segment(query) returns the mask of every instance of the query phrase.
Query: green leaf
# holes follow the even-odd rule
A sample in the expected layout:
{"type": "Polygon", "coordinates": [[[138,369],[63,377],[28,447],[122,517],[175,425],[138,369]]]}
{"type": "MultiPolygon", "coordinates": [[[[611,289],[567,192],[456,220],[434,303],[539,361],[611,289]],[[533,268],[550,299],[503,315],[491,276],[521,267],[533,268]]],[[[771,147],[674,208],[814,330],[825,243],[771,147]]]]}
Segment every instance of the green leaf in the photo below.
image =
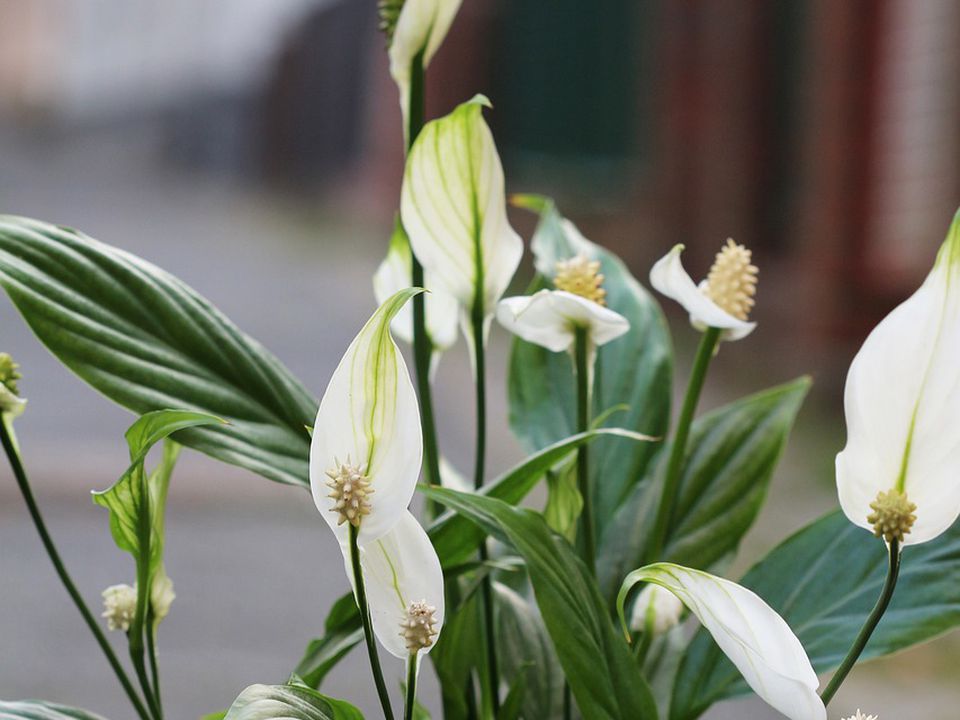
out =
{"type": "Polygon", "coordinates": [[[25,218],[0,215],[0,283],[40,341],[72,371],[110,399],[138,414],[171,407],[193,409],[226,418],[231,424],[193,428],[177,436],[178,442],[276,481],[308,487],[309,437],[304,427],[313,423],[318,402],[262,345],[240,331],[210,303],[173,276],[135,256],[68,229],[25,218]]]}
{"type": "MultiPolygon", "coordinates": [[[[699,569],[709,569],[735,552],[743,536],[752,525],[764,502],[769,482],[810,383],[807,377],[743,398],[704,415],[693,423],[687,457],[682,471],[675,520],[667,539],[663,560],[699,569]]],[[[598,554],[598,576],[606,597],[613,598],[623,577],[646,562],[645,554],[665,463],[670,451],[668,444],[659,458],[656,483],[646,482],[638,486],[617,514],[598,554]]]]}
{"type": "Polygon", "coordinates": [[[573,694],[583,715],[594,720],[614,719],[647,720],[657,718],[657,709],[649,689],[623,639],[614,629],[605,604],[592,577],[566,541],[550,531],[541,515],[533,511],[515,508],[499,500],[438,488],[424,489],[428,497],[451,507],[512,547],[524,558],[540,611],[573,694]]]}
{"type": "MultiPolygon", "coordinates": [[[[498,499],[510,504],[517,504],[530,492],[545,473],[568,456],[579,446],[604,437],[620,443],[624,438],[633,442],[651,440],[646,436],[617,428],[604,428],[570,436],[537,452],[512,469],[482,487],[480,493],[485,496],[498,499]]],[[[444,567],[448,568],[469,561],[484,538],[484,533],[467,519],[451,512],[446,512],[429,527],[429,534],[444,567]]]]}
{"type": "MultiPolygon", "coordinates": [[[[817,673],[824,673],[836,667],[849,648],[880,593],[886,572],[887,554],[883,543],[867,532],[851,524],[839,510],[816,521],[782,543],[745,575],[740,583],[756,592],[787,621],[803,644],[817,673]]],[[[900,577],[893,600],[860,658],[868,659],[890,654],[933,638],[960,626],[960,523],[956,523],[947,533],[929,542],[904,549],[900,577]]],[[[671,720],[694,720],[715,702],[749,692],[740,675],[703,630],[699,631],[690,645],[674,685],[671,720]]]]}
{"type": "Polygon", "coordinates": [[[344,701],[327,697],[308,687],[297,684],[285,685],[253,685],[246,688],[237,698],[226,713],[224,720],[363,720],[363,715],[352,705],[344,701]]]}
{"type": "Polygon", "coordinates": [[[497,646],[501,662],[503,676],[522,681],[521,716],[528,718],[543,717],[547,718],[560,717],[562,713],[564,679],[560,665],[542,618],[534,605],[515,591],[500,583],[495,583],[493,587],[496,598],[495,606],[496,614],[497,646]]]}
{"type": "Polygon", "coordinates": [[[470,716],[465,691],[473,681],[471,674],[478,661],[483,664],[475,649],[483,646],[484,641],[482,620],[475,593],[462,602],[454,611],[445,618],[443,629],[435,646],[429,655],[439,680],[444,720],[467,720],[470,716]]]}
{"type": "MultiPolygon", "coordinates": [[[[579,237],[572,239],[564,229],[563,220],[552,201],[534,196],[514,196],[513,203],[540,211],[540,220],[532,242],[539,274],[529,291],[551,286],[546,278],[553,277],[556,261],[585,251],[601,262],[607,305],[630,321],[631,329],[626,335],[598,349],[593,398],[593,417],[615,406],[626,404],[629,409],[615,418],[618,426],[659,437],[668,431],[671,394],[672,358],[670,335],[658,305],[615,254],[579,237]]],[[[509,369],[510,426],[529,451],[539,450],[575,432],[575,385],[572,361],[566,353],[553,353],[537,345],[514,339],[509,369]]],[[[658,448],[654,445],[628,445],[612,440],[600,440],[590,454],[594,493],[595,527],[604,528],[640,477],[658,448]]]]}
{"type": "Polygon", "coordinates": [[[0,720],[104,720],[101,716],[82,710],[44,701],[26,700],[24,701],[0,701],[0,720]]]}
{"type": "Polygon", "coordinates": [[[360,617],[353,594],[349,592],[335,602],[326,619],[324,636],[309,643],[304,655],[294,671],[295,675],[299,676],[306,685],[318,689],[326,675],[351,649],[364,640],[360,617]]]}

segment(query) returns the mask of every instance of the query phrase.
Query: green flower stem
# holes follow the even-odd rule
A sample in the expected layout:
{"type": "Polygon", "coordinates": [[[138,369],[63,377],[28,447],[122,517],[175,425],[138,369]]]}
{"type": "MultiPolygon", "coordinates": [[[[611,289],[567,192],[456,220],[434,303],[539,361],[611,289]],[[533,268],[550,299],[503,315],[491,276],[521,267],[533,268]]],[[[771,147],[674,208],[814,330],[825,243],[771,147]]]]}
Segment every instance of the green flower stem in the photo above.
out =
{"type": "Polygon", "coordinates": [[[67,592],[101,649],[139,717],[143,720],[150,720],[150,716],[100,628],[76,587],[65,567],[45,524],[33,494],[13,438],[7,419],[3,418],[0,422],[0,439],[36,530],[56,572],[67,592]]]}
{"type": "MultiPolygon", "coordinates": [[[[426,329],[425,295],[421,293],[413,297],[413,339],[414,361],[419,399],[424,451],[424,465],[427,483],[434,485],[440,485],[439,455],[430,381],[430,368],[433,346],[426,329]]],[[[424,124],[425,112],[423,50],[413,58],[411,65],[411,79],[409,99],[409,118],[407,130],[407,152],[412,146],[424,124]]],[[[413,287],[425,287],[423,267],[411,249],[413,287]]],[[[438,508],[433,500],[426,499],[427,517],[436,517],[438,508]]]]}
{"type": "Polygon", "coordinates": [[[156,647],[156,641],[154,627],[154,616],[152,608],[148,611],[147,618],[147,652],[150,665],[151,679],[157,708],[161,717],[163,713],[159,677],[159,668],[156,647]]]}
{"type": "MultiPolygon", "coordinates": [[[[484,335],[483,330],[484,320],[482,295],[483,281],[482,276],[477,279],[477,289],[471,314],[476,396],[476,448],[474,474],[474,488],[479,491],[483,484],[485,468],[486,426],[486,396],[484,335]]],[[[483,578],[481,586],[486,643],[486,653],[490,690],[490,706],[495,717],[499,712],[499,676],[494,623],[494,604],[491,579],[489,574],[483,578]]],[[[486,540],[480,544],[480,561],[489,560],[486,540]]],[[[483,268],[479,257],[474,260],[477,268],[483,268]]],[[[480,255],[479,245],[477,241],[475,252],[480,255]]]]}
{"type": "MultiPolygon", "coordinates": [[[[577,459],[577,469],[578,485],[583,504],[580,520],[582,532],[585,563],[592,576],[596,576],[596,548],[592,491],[589,475],[589,460],[587,444],[583,444],[578,448],[577,459]]],[[[590,415],[590,399],[588,358],[589,350],[589,340],[586,328],[578,327],[575,332],[575,354],[577,397],[577,433],[584,433],[589,429],[590,415]]]]}
{"type": "Polygon", "coordinates": [[[660,560],[674,515],[681,473],[691,426],[709,365],[720,338],[721,329],[711,327],[704,332],[699,345],[691,373],[674,437],[656,517],[652,538],[647,554],[646,563],[656,562],[660,560]]]}
{"type": "Polygon", "coordinates": [[[887,576],[879,598],[847,654],[821,695],[822,700],[825,706],[830,702],[856,663],[885,612],[893,595],[898,578],[901,562],[901,552],[899,541],[895,540],[889,544],[889,560],[887,576]]]}
{"type": "Polygon", "coordinates": [[[128,642],[129,654],[149,709],[154,718],[161,720],[162,715],[146,670],[144,637],[146,621],[150,603],[150,571],[149,562],[152,533],[149,489],[147,485],[145,471],[141,465],[137,479],[140,485],[140,496],[141,506],[138,513],[137,533],[141,554],[136,561],[137,583],[137,601],[136,612],[128,633],[128,642]]]}
{"type": "Polygon", "coordinates": [[[385,720],[394,720],[392,709],[381,667],[369,609],[367,602],[358,544],[358,528],[349,523],[349,533],[350,555],[355,588],[356,600],[362,623],[368,655],[378,695],[382,708],[385,720]]]}
{"type": "Polygon", "coordinates": [[[412,720],[414,716],[414,712],[416,701],[417,667],[417,662],[418,652],[412,652],[407,659],[407,672],[405,697],[404,720],[412,720]]]}

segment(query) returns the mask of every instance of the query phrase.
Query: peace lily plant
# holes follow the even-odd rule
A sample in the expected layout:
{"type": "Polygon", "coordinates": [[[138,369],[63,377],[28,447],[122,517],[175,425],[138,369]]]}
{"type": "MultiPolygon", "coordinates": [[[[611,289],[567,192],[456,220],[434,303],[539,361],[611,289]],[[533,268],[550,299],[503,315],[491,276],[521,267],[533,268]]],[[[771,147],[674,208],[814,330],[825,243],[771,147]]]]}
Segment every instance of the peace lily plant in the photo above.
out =
{"type": "MultiPolygon", "coordinates": [[[[76,375],[137,416],[124,437],[129,457],[113,484],[91,495],[117,548],[128,556],[94,611],[71,577],[40,511],[24,462],[35,449],[18,445],[12,426],[33,420],[20,390],[31,382],[8,353],[0,353],[0,441],[32,522],[60,580],[139,720],[192,716],[224,707],[206,718],[328,720],[380,717],[475,719],[695,720],[718,702],[751,693],[790,720],[875,719],[836,692],[859,661],[908,648],[956,626],[960,596],[960,437],[960,214],[923,285],[870,333],[850,367],[845,396],[847,440],[835,463],[840,508],[785,539],[736,582],[724,576],[764,503],[774,467],[810,383],[803,377],[697,414],[712,359],[724,341],[753,341],[759,272],[749,249],[729,239],[699,285],[684,269],[678,244],[650,270],[649,285],[681,305],[701,338],[672,427],[673,342],[655,298],[612,251],[586,237],[543,195],[510,195],[493,133],[484,118],[492,103],[479,94],[427,123],[424,112],[425,72],[454,22],[460,2],[384,0],[379,5],[391,70],[399,91],[406,159],[396,221],[373,281],[376,305],[330,377],[307,379],[324,393],[319,401],[283,364],[188,286],[147,262],[61,225],[0,215],[0,284],[40,341],[76,375]],[[282,685],[251,682],[237,697],[210,697],[210,707],[185,709],[161,694],[161,629],[190,590],[174,585],[175,563],[165,557],[167,498],[180,450],[191,448],[279,483],[308,490],[342,555],[345,570],[291,561],[289,573],[317,573],[344,593],[328,611],[298,619],[298,626],[320,629],[282,685]],[[456,339],[458,323],[469,344],[477,413],[472,482],[461,480],[444,456],[433,413],[432,367],[456,339]],[[487,346],[510,341],[507,420],[528,457],[501,476],[487,477],[487,346]],[[370,669],[370,690],[347,700],[327,681],[330,670],[362,643],[370,669]],[[508,204],[538,216],[529,244],[535,273],[522,293],[516,276],[526,245],[511,224],[508,204]],[[440,692],[417,696],[421,671],[435,676],[440,692]],[[410,370],[394,335],[409,342],[410,370]],[[126,660],[114,647],[126,641],[126,660]]],[[[50,701],[0,701],[2,718],[103,719],[50,701]]]]}

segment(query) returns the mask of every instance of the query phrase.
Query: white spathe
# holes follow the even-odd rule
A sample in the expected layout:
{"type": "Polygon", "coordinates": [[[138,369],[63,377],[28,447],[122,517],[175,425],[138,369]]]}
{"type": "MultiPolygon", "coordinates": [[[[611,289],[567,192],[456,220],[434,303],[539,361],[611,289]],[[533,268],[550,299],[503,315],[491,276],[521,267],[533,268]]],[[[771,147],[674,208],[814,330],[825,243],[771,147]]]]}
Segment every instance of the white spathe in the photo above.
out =
{"type": "Polygon", "coordinates": [[[903,545],[923,543],[936,537],[953,525],[960,513],[960,283],[960,212],[957,213],[932,270],[921,287],[874,328],[853,360],[847,377],[844,401],[847,429],[847,445],[835,458],[839,501],[847,517],[857,526],[872,529],[866,518],[879,492],[895,489],[906,493],[908,500],[916,505],[916,520],[903,545]]]}
{"type": "Polygon", "coordinates": [[[723,340],[732,341],[742,339],[751,333],[756,327],[756,323],[738,319],[720,307],[704,293],[705,281],[697,285],[683,267],[680,256],[684,248],[683,244],[677,244],[654,265],[650,273],[650,284],[660,293],[676,301],[689,313],[691,324],[700,331],[712,326],[723,330],[721,336],[723,340]]]}
{"type": "Polygon", "coordinates": [[[321,401],[313,430],[309,466],[312,494],[321,514],[343,543],[348,536],[348,523],[339,524],[326,473],[337,468],[338,462],[359,466],[369,480],[373,493],[369,498],[371,510],[359,523],[358,542],[362,545],[377,539],[389,531],[409,505],[421,469],[422,441],[418,402],[405,362],[389,331],[390,322],[405,302],[420,290],[409,289],[398,292],[381,305],[349,346],[333,375],[321,401]]]}
{"type": "Polygon", "coordinates": [[[398,86],[404,126],[404,138],[408,132],[412,62],[418,53],[423,53],[423,68],[426,69],[445,37],[460,7],[461,0],[405,0],[396,24],[388,52],[390,63],[390,72],[398,86]]]}
{"type": "MultiPolygon", "coordinates": [[[[378,267],[373,277],[373,289],[377,303],[382,303],[398,291],[412,286],[412,254],[406,234],[398,221],[391,237],[387,255],[378,267]]],[[[424,282],[428,291],[425,298],[425,313],[427,333],[436,352],[448,349],[456,343],[458,323],[458,306],[456,300],[442,290],[435,289],[430,274],[425,273],[424,282]]],[[[413,302],[402,307],[392,321],[392,330],[395,336],[408,343],[413,343],[413,302]]]]}
{"type": "MultiPolygon", "coordinates": [[[[397,658],[406,658],[410,654],[401,635],[401,623],[405,620],[410,603],[425,601],[434,608],[435,629],[439,635],[444,619],[444,594],[443,575],[439,559],[427,534],[416,519],[407,509],[398,514],[398,521],[386,535],[360,548],[360,558],[368,604],[375,634],[385,649],[397,658]]],[[[353,584],[352,564],[348,544],[341,543],[347,574],[353,584]]],[[[432,646],[420,652],[418,658],[431,650],[432,646]]]]}
{"type": "Polygon", "coordinates": [[[826,708],[817,693],[818,678],[799,640],[781,616],[753,592],[735,583],[704,572],[669,563],[656,563],[630,573],[622,586],[618,606],[622,616],[623,601],[630,588],[638,582],[654,583],[676,595],[699,620],[758,696],[791,720],[827,720],[826,708]]]}
{"type": "Polygon", "coordinates": [[[497,319],[503,327],[526,341],[539,345],[553,352],[559,352],[573,349],[577,328],[585,329],[592,348],[601,346],[619,337],[629,331],[629,322],[620,314],[595,302],[566,291],[543,289],[532,295],[506,298],[497,305],[497,319]]]}
{"type": "Polygon", "coordinates": [[[486,327],[517,268],[523,252],[523,242],[508,223],[503,170],[490,130],[483,118],[482,109],[490,106],[487,99],[479,95],[455,109],[451,114],[428,123],[417,138],[407,160],[401,196],[401,217],[415,254],[438,289],[444,290],[456,299],[462,309],[461,320],[466,332],[471,313],[477,301],[486,327]]]}

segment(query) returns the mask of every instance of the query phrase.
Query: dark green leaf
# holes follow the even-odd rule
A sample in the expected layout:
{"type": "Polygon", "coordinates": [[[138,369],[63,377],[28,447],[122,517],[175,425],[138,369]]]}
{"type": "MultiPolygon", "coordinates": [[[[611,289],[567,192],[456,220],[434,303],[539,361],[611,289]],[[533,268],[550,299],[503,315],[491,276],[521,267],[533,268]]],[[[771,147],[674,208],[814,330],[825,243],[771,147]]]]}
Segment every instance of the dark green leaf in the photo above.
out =
{"type": "Polygon", "coordinates": [[[246,688],[234,702],[226,713],[225,720],[269,720],[273,718],[280,720],[363,720],[363,715],[353,706],[348,703],[325,696],[308,687],[296,684],[270,686],[264,685],[253,685],[246,688]]]}
{"type": "Polygon", "coordinates": [[[318,689],[326,675],[349,651],[363,640],[363,633],[359,613],[352,593],[348,593],[340,598],[332,607],[327,617],[324,636],[309,643],[304,655],[294,672],[308,686],[318,689]]]}
{"type": "Polygon", "coordinates": [[[528,718],[552,718],[561,716],[563,699],[563,674],[545,626],[536,606],[513,590],[500,583],[495,583],[497,644],[504,677],[522,679],[522,716],[528,718]]]}
{"type": "MultiPolygon", "coordinates": [[[[803,377],[788,383],[738,400],[696,419],[692,427],[688,453],[682,473],[675,520],[668,537],[663,560],[699,569],[708,569],[734,552],[761,509],[773,472],[810,383],[809,378],[803,377]]],[[[612,528],[599,552],[598,571],[605,596],[612,599],[627,573],[644,564],[648,537],[659,497],[659,482],[669,449],[666,445],[658,464],[658,482],[640,484],[615,517],[612,528]]]]}
{"type": "Polygon", "coordinates": [[[465,720],[470,717],[466,691],[472,682],[471,674],[478,661],[476,649],[483,646],[482,620],[475,593],[458,606],[455,611],[445,619],[443,628],[436,645],[432,650],[429,656],[434,666],[440,685],[444,720],[465,720]]]}
{"type": "Polygon", "coordinates": [[[541,515],[533,511],[515,508],[499,500],[440,488],[430,488],[423,491],[430,497],[455,509],[513,548],[524,558],[540,611],[574,696],[583,715],[594,720],[619,718],[633,720],[655,719],[658,713],[651,693],[622,637],[614,629],[595,582],[567,542],[549,530],[541,515]]]}
{"type": "MultiPolygon", "coordinates": [[[[587,248],[564,232],[563,220],[550,199],[525,197],[514,198],[514,203],[540,211],[540,220],[532,242],[539,274],[530,292],[545,286],[554,273],[555,263],[585,249],[601,263],[608,306],[628,319],[632,328],[626,335],[599,349],[593,393],[594,417],[617,405],[626,404],[629,408],[615,417],[617,426],[660,437],[668,430],[671,393],[671,342],[666,324],[658,305],[614,254],[592,243],[587,248]]],[[[510,425],[529,451],[538,450],[574,433],[575,389],[572,361],[567,354],[548,352],[545,348],[516,339],[511,354],[509,380],[510,425]]],[[[656,445],[634,445],[606,439],[597,442],[591,454],[591,474],[603,481],[594,483],[596,526],[602,529],[641,476],[656,451],[656,445]]]]}
{"type": "Polygon", "coordinates": [[[0,215],[0,283],[41,342],[71,370],[109,398],[138,414],[171,407],[199,410],[227,419],[231,424],[189,429],[177,435],[178,442],[276,481],[307,486],[309,439],[305,426],[313,423],[317,403],[299,382],[261,345],[238,329],[210,303],[174,277],[139,258],[71,230],[28,219],[0,215]]]}
{"type": "Polygon", "coordinates": [[[23,701],[0,701],[0,720],[104,720],[101,716],[85,711],[48,702],[31,700],[23,701]]]}
{"type": "MultiPolygon", "coordinates": [[[[613,442],[627,444],[646,444],[647,438],[639,434],[617,428],[604,428],[574,435],[541,450],[495,480],[483,486],[481,494],[512,504],[517,504],[531,491],[548,470],[563,460],[580,445],[605,437],[613,442]]],[[[445,568],[461,564],[470,560],[482,541],[484,533],[467,519],[448,511],[435,521],[429,529],[430,537],[445,568]]]]}
{"type": "MultiPolygon", "coordinates": [[[[803,644],[817,673],[824,673],[838,666],[880,593],[886,572],[887,554],[883,543],[851,523],[839,510],[816,521],[782,543],[745,575],[740,583],[753,590],[784,617],[803,644]]],[[[904,549],[899,582],[889,607],[861,657],[867,659],[886,655],[933,638],[960,626],[960,522],[936,540],[904,549]]],[[[674,686],[672,720],[691,720],[699,716],[714,702],[748,692],[739,674],[702,629],[695,637],[682,664],[674,686]]]]}

